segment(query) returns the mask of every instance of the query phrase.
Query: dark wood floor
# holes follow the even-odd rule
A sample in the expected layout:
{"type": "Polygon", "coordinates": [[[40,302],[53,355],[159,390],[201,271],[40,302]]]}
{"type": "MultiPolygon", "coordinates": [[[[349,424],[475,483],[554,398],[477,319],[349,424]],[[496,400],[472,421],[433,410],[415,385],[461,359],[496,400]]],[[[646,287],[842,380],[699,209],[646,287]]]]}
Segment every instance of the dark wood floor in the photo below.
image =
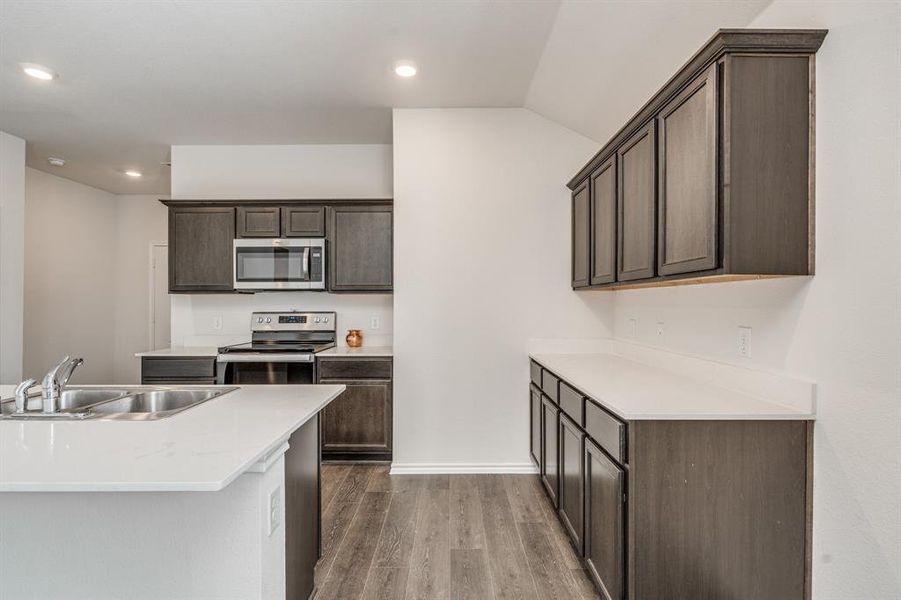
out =
{"type": "Polygon", "coordinates": [[[323,556],[317,568],[318,593],[315,600],[397,599],[450,600],[476,599],[593,599],[597,597],[535,475],[422,475],[388,476],[388,465],[328,464],[322,470],[322,530],[323,556]]]}

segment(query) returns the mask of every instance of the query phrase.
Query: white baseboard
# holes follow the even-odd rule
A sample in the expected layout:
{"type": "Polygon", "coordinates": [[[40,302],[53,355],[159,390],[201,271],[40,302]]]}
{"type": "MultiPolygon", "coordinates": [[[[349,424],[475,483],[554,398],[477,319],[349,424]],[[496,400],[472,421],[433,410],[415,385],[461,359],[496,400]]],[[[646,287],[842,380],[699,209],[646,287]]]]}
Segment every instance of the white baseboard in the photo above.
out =
{"type": "Polygon", "coordinates": [[[538,470],[534,462],[526,463],[392,463],[390,471],[391,475],[424,474],[537,474],[538,470]]]}

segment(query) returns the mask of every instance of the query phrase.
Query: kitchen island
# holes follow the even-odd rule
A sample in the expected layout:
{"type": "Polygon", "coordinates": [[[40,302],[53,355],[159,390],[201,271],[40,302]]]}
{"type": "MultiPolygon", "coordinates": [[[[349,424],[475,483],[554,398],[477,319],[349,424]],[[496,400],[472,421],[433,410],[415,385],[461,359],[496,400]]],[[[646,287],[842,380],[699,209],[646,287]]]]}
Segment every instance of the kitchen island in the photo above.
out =
{"type": "MultiPolygon", "coordinates": [[[[319,543],[319,412],[345,390],[343,385],[245,386],[168,418],[155,421],[0,421],[0,583],[0,597],[5,598],[308,598],[319,543]]],[[[0,387],[3,398],[11,395],[9,387],[0,387]]]]}

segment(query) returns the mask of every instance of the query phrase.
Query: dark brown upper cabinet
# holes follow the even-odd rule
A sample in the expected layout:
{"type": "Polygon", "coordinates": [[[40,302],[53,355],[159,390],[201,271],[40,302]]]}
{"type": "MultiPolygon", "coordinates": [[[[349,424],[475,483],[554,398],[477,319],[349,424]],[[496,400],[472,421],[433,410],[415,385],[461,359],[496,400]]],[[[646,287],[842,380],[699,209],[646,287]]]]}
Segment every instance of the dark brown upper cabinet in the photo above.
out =
{"type": "Polygon", "coordinates": [[[282,237],[323,237],[325,233],[325,206],[292,206],[290,207],[282,207],[281,211],[282,237]]]}
{"type": "Polygon", "coordinates": [[[616,279],[616,242],[617,212],[616,163],[615,156],[611,158],[590,175],[591,196],[590,209],[590,222],[591,270],[590,285],[613,283],[616,279]]]}
{"type": "Polygon", "coordinates": [[[326,290],[338,292],[391,292],[393,287],[393,212],[391,199],[355,200],[280,200],[275,202],[258,200],[205,200],[201,199],[160,201],[169,207],[169,293],[220,292],[234,293],[234,238],[325,237],[327,241],[326,263],[327,267],[326,290]]]}
{"type": "Polygon", "coordinates": [[[393,286],[393,211],[390,205],[372,206],[368,205],[354,206],[330,206],[330,220],[328,232],[329,247],[327,257],[329,278],[328,287],[329,291],[370,292],[392,291],[393,286]]]}
{"type": "Polygon", "coordinates": [[[224,292],[233,290],[233,241],[235,237],[235,207],[171,207],[169,213],[169,292],[224,292]]]}
{"type": "Polygon", "coordinates": [[[280,209],[275,207],[238,206],[236,210],[236,235],[240,238],[256,237],[275,238],[280,237],[280,209]]]}
{"type": "MultiPolygon", "coordinates": [[[[588,261],[590,271],[588,287],[609,289],[814,274],[813,168],[815,55],[826,35],[826,30],[719,30],[567,184],[574,194],[590,185],[588,251],[575,232],[585,230],[573,217],[573,274],[588,261]],[[617,269],[614,277],[608,272],[610,233],[601,217],[612,210],[618,215],[613,244],[617,269]],[[611,202],[610,189],[615,189],[615,200],[611,202]]],[[[574,276],[573,287],[587,287],[574,276]]]]}
{"type": "Polygon", "coordinates": [[[589,228],[589,187],[587,181],[573,191],[572,198],[572,288],[584,287],[589,285],[589,241],[590,237],[589,228]]]}
{"type": "Polygon", "coordinates": [[[618,176],[618,222],[617,226],[618,252],[617,280],[623,281],[654,277],[655,255],[656,164],[655,155],[656,151],[654,125],[652,121],[623,145],[617,152],[618,176]]]}
{"type": "Polygon", "coordinates": [[[716,104],[717,92],[717,66],[713,65],[662,109],[658,117],[658,254],[658,271],[662,276],[714,269],[717,262],[717,170],[716,161],[717,117],[716,104]]]}

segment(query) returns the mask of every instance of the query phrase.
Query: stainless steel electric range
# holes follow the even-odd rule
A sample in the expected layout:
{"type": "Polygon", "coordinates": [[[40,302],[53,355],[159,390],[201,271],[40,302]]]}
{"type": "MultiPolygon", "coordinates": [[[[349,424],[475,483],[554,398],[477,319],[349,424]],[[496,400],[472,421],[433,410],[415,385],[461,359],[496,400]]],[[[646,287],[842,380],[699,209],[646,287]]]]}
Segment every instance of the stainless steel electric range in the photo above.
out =
{"type": "Polygon", "coordinates": [[[252,337],[250,342],[218,348],[217,361],[217,379],[220,384],[310,384],[316,381],[314,354],[336,346],[336,312],[309,312],[291,311],[286,312],[253,312],[251,320],[252,337]]]}

